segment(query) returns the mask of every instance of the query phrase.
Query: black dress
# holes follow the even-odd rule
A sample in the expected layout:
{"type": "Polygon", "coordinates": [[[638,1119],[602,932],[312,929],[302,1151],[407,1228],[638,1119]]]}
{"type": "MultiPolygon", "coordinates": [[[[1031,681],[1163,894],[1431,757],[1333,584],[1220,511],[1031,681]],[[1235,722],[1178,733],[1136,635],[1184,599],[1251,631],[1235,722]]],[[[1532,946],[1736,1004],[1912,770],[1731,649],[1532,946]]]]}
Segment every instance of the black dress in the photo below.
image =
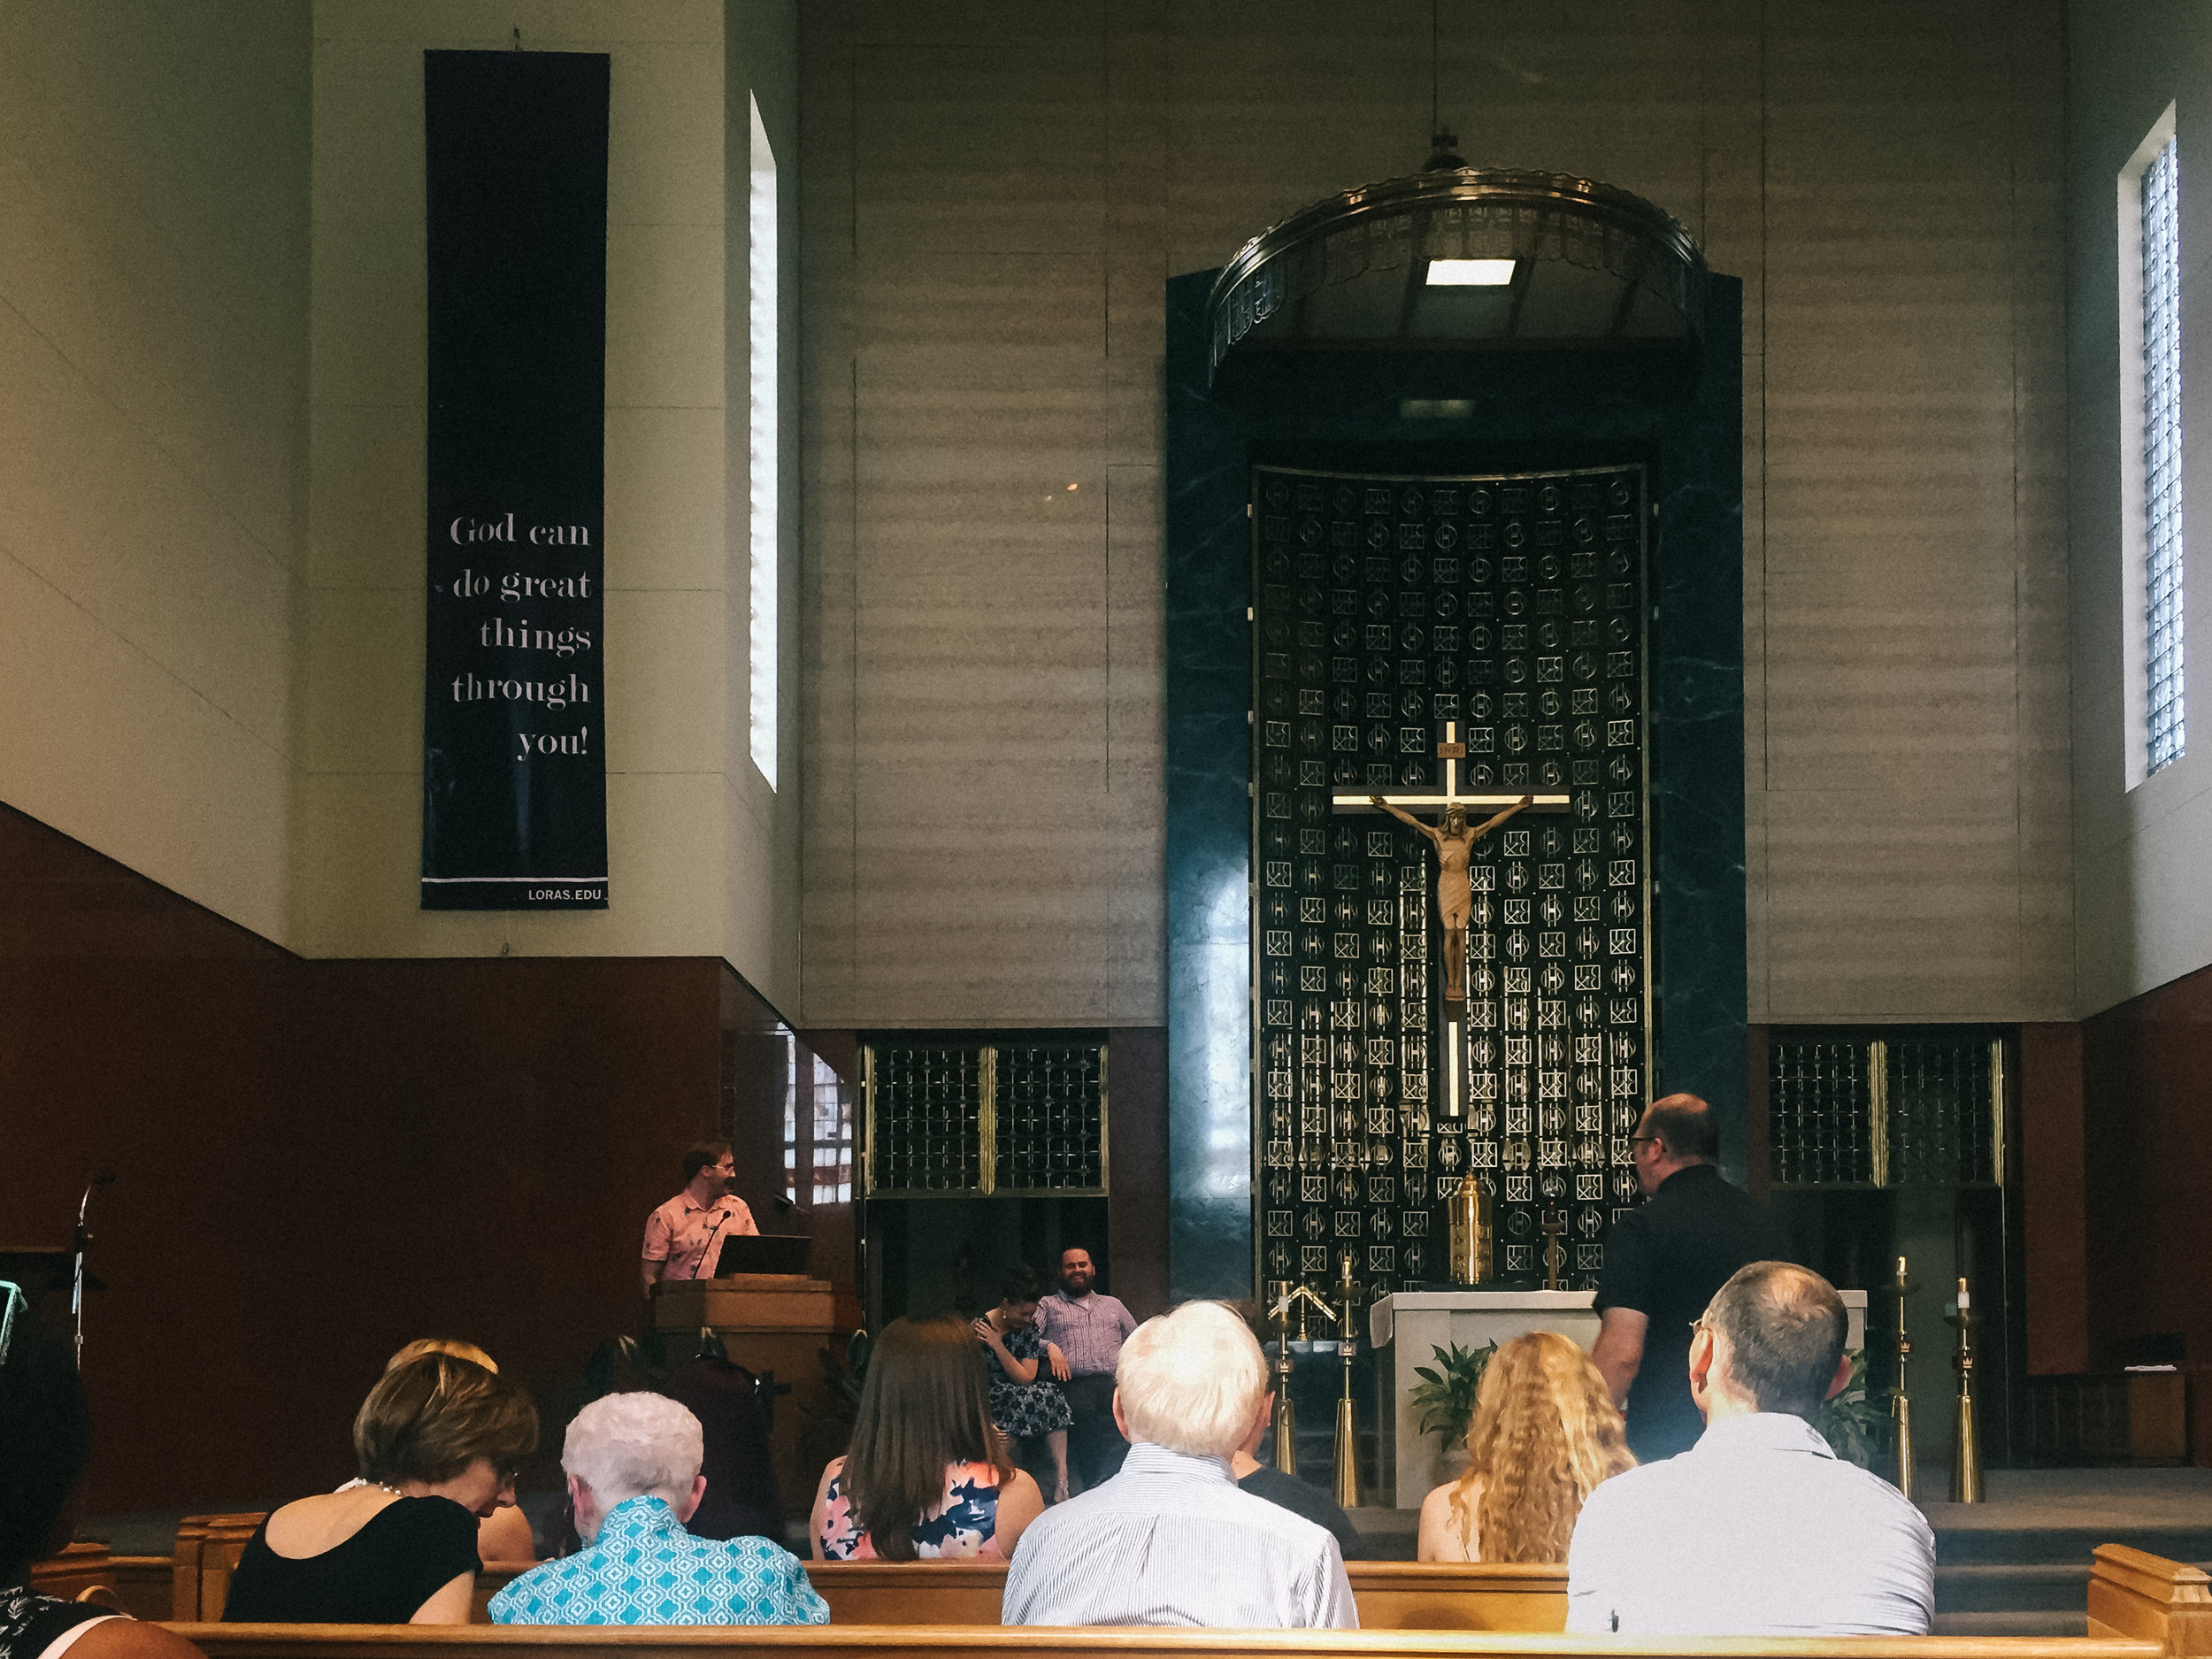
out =
{"type": "Polygon", "coordinates": [[[93,1620],[114,1616],[109,1608],[41,1595],[19,1586],[0,1590],[0,1659],[37,1659],[51,1643],[73,1629],[93,1620]]]}
{"type": "Polygon", "coordinates": [[[1018,1440],[1070,1428],[1072,1413],[1045,1362],[1045,1338],[1034,1325],[1003,1333],[1002,1341],[1014,1359],[1036,1362],[1037,1369],[1031,1383],[1015,1383],[987,1344],[983,1348],[990,1386],[990,1408],[995,1423],[1005,1433],[1018,1440]]]}
{"type": "Polygon", "coordinates": [[[476,1548],[478,1520],[464,1507],[445,1497],[402,1498],[379,1511],[350,1538],[320,1555],[296,1559],[277,1555],[265,1542],[266,1521],[246,1545],[231,1586],[224,1614],[225,1622],[279,1623],[405,1624],[438,1589],[460,1575],[481,1571],[476,1548]]]}

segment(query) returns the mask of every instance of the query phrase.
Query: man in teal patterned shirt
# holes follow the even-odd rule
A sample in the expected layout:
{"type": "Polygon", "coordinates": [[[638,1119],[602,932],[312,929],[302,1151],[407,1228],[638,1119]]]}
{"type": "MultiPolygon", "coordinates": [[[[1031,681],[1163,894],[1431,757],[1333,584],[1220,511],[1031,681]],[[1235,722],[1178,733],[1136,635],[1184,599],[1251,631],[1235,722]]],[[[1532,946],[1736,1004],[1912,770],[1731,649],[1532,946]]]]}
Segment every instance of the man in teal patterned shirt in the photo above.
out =
{"type": "Polygon", "coordinates": [[[576,1555],[543,1563],[518,1578],[490,1601],[490,1616],[500,1624],[826,1624],[831,1616],[795,1557],[763,1537],[744,1536],[725,1541],[694,1538],[683,1527],[704,1495],[702,1427],[690,1410],[665,1396],[642,1392],[610,1394],[586,1407],[569,1426],[562,1456],[578,1531],[588,1546],[576,1555]]]}

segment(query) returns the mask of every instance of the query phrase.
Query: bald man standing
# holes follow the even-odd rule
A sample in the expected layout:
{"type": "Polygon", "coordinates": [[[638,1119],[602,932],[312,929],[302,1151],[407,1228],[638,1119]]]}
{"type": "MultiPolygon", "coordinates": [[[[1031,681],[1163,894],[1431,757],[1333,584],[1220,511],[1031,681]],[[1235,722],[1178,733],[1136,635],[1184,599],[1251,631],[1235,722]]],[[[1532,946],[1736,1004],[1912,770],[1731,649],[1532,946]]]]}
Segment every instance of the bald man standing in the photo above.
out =
{"type": "Polygon", "coordinates": [[[1641,1463],[1673,1456],[1694,1445],[1705,1427],[1687,1379],[1691,1326],[1732,1274],[1753,1261],[1793,1261],[1795,1252],[1766,1208],[1724,1179],[1713,1162],[1719,1151],[1717,1127],[1708,1102],[1692,1094],[1673,1094],[1652,1102],[1631,1141],[1640,1185],[1648,1202],[1618,1219],[1609,1237],[1595,1306],[1602,1323],[1591,1356],[1625,1416],[1629,1444],[1641,1463]]]}

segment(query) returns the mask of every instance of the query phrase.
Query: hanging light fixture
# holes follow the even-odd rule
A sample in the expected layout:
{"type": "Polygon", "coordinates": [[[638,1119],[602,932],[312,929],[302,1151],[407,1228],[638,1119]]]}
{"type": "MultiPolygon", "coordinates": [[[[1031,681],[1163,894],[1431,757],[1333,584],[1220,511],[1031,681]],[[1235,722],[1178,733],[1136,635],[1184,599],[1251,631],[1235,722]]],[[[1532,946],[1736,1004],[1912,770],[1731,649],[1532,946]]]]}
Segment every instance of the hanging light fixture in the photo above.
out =
{"type": "Polygon", "coordinates": [[[1217,379],[1232,355],[1297,349],[1670,349],[1696,337],[1709,268],[1688,231],[1659,207],[1621,188],[1567,174],[1467,165],[1440,118],[1439,14],[1432,0],[1432,152],[1420,173],[1351,189],[1293,214],[1245,244],[1225,265],[1208,299],[1211,367],[1217,379]]]}

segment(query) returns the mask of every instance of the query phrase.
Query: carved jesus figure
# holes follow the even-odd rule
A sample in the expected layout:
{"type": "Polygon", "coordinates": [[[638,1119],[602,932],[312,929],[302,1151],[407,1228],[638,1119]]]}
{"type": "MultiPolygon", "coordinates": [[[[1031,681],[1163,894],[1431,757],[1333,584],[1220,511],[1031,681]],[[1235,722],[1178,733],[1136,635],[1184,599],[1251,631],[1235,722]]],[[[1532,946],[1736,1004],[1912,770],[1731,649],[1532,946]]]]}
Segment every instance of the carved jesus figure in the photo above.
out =
{"type": "Polygon", "coordinates": [[[1447,981],[1444,995],[1447,1002],[1465,1002],[1465,940],[1472,904],[1469,865],[1475,842],[1533,803],[1533,795],[1524,795],[1519,802],[1471,830],[1463,806],[1455,803],[1447,806],[1441,827],[1431,826],[1379,795],[1370,795],[1370,803],[1424,835],[1434,845],[1440,862],[1437,900],[1444,930],[1447,981]]]}

